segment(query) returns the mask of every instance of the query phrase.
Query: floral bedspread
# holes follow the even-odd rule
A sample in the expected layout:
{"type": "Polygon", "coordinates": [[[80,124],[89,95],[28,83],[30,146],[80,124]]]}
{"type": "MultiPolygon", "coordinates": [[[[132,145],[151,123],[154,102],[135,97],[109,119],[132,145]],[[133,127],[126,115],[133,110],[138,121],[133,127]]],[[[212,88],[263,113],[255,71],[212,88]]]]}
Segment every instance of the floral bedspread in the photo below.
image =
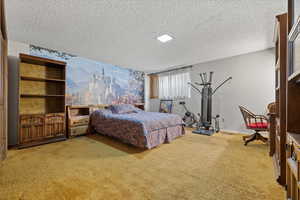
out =
{"type": "MultiPolygon", "coordinates": [[[[99,109],[91,114],[90,119],[90,126],[97,132],[105,135],[109,135],[121,139],[123,142],[132,144],[136,146],[143,147],[147,147],[147,138],[151,138],[156,137],[157,133],[165,134],[166,139],[169,142],[167,135],[169,135],[171,139],[172,131],[170,130],[175,130],[174,128],[176,127],[176,136],[184,135],[183,125],[183,121],[179,115],[162,113],[152,112],[147,112],[141,111],[133,113],[125,114],[114,114],[110,112],[105,113],[99,109]]],[[[175,137],[172,137],[173,140],[175,137]]]]}

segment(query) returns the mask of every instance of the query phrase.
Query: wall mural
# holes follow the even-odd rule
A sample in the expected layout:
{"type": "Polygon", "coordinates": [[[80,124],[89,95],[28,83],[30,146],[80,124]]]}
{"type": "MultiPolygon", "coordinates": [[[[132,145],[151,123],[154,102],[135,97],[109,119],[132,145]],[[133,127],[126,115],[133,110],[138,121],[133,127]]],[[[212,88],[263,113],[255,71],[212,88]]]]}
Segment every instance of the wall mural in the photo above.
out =
{"type": "Polygon", "coordinates": [[[67,96],[66,100],[68,105],[78,105],[101,104],[136,103],[140,103],[144,102],[144,73],[137,71],[116,66],[100,62],[87,59],[69,54],[32,45],[30,45],[30,55],[63,61],[67,63],[67,72],[66,76],[67,82],[67,96]]]}

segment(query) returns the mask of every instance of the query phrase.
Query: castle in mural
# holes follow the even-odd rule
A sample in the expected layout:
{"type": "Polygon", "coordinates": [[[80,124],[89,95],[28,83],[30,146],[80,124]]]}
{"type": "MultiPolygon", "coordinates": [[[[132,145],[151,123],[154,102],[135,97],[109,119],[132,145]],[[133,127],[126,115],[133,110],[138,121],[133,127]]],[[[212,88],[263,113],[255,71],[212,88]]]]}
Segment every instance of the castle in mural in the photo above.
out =
{"type": "Polygon", "coordinates": [[[30,54],[36,56],[44,57],[57,60],[65,61],[67,64],[67,72],[66,76],[67,82],[67,104],[72,105],[78,105],[82,104],[86,105],[93,104],[107,104],[130,103],[142,103],[144,100],[144,73],[137,71],[95,61],[68,54],[61,52],[30,45],[30,54]]]}

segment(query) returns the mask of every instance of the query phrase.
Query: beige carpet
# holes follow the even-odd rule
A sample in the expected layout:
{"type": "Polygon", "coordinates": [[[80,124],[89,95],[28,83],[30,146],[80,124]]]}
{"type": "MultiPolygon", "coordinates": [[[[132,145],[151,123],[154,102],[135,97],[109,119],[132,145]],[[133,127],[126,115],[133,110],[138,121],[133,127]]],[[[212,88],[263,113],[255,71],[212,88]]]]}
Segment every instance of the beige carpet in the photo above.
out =
{"type": "Polygon", "coordinates": [[[259,142],[255,142],[246,147],[244,146],[240,135],[219,134],[209,137],[189,133],[185,136],[177,139],[170,144],[165,144],[152,150],[142,151],[130,146],[122,144],[104,136],[82,137],[65,141],[22,150],[10,150],[7,158],[0,169],[0,199],[26,199],[31,200],[42,199],[71,199],[140,200],[146,199],[157,200],[183,200],[187,199],[200,200],[280,200],[284,199],[283,188],[276,183],[273,174],[273,168],[271,159],[268,155],[268,146],[259,142]]]}

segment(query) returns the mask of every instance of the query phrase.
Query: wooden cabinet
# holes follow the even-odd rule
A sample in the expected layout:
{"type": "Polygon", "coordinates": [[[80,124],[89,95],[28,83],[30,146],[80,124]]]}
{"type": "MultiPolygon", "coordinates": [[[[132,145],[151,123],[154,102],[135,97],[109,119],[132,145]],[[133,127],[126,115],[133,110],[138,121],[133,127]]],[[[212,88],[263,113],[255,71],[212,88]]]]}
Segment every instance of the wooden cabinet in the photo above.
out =
{"type": "Polygon", "coordinates": [[[49,138],[62,137],[65,135],[65,115],[62,113],[58,113],[54,114],[47,114],[43,115],[41,114],[25,115],[21,115],[20,118],[20,132],[19,143],[24,144],[49,138]]]}
{"type": "Polygon", "coordinates": [[[286,196],[287,194],[287,199],[294,200],[300,200],[300,134],[296,134],[288,133],[287,136],[287,171],[286,175],[287,191],[286,196]]]}
{"type": "Polygon", "coordinates": [[[65,114],[65,87],[66,89],[65,73],[66,63],[64,62],[53,60],[22,54],[20,54],[19,75],[20,75],[19,82],[19,147],[26,147],[46,143],[62,140],[66,139],[66,129],[65,123],[66,119],[65,114]]]}
{"type": "Polygon", "coordinates": [[[46,137],[58,137],[62,136],[64,137],[66,132],[65,129],[65,114],[63,113],[57,113],[53,114],[46,114],[45,117],[45,129],[46,137]]]}
{"type": "Polygon", "coordinates": [[[24,115],[20,116],[20,133],[19,142],[22,144],[31,142],[35,140],[39,140],[45,138],[45,130],[44,126],[45,122],[45,119],[43,115],[24,115]]]}
{"type": "Polygon", "coordinates": [[[289,6],[289,23],[290,31],[288,37],[288,65],[289,63],[287,74],[287,93],[286,97],[287,101],[286,114],[286,123],[287,141],[286,146],[287,170],[286,177],[287,199],[294,200],[300,200],[300,102],[300,47],[300,21],[298,17],[299,11],[297,12],[290,12],[294,10],[293,8],[295,1],[288,0],[289,6]],[[296,16],[291,17],[292,13],[298,13],[296,16]]]}
{"type": "Polygon", "coordinates": [[[68,120],[67,119],[68,127],[68,136],[70,137],[74,137],[79,135],[83,135],[87,133],[88,125],[89,121],[90,107],[88,106],[67,106],[67,110],[68,120]]]}

